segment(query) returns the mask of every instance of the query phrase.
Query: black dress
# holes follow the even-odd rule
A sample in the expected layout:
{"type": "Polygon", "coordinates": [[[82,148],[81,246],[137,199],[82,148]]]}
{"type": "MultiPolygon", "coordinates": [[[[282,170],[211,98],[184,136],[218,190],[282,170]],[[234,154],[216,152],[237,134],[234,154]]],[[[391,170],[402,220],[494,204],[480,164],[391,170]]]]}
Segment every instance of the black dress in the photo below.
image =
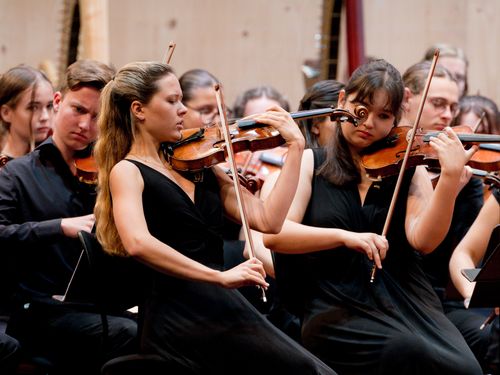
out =
{"type": "MultiPolygon", "coordinates": [[[[207,283],[190,281],[173,277],[151,270],[149,287],[145,288],[146,300],[142,316],[141,348],[143,352],[156,354],[200,374],[249,374],[264,373],[287,374],[335,374],[335,372],[273,326],[236,291],[207,283]]],[[[223,261],[222,240],[218,232],[223,222],[223,214],[217,180],[211,170],[205,171],[203,181],[196,184],[194,204],[180,187],[160,173],[136,161],[131,161],[138,167],[144,180],[143,207],[149,231],[155,237],[183,254],[212,268],[220,269],[223,261]]]]}
{"type": "MultiPolygon", "coordinates": [[[[302,336],[303,344],[326,363],[342,374],[482,374],[481,369],[460,333],[444,315],[439,300],[421,269],[419,255],[412,249],[407,241],[404,228],[407,194],[413,173],[408,172],[404,180],[390,229],[387,237],[390,245],[382,270],[378,270],[374,283],[369,283],[372,264],[365,255],[346,248],[340,248],[312,253],[302,257],[309,270],[309,282],[305,294],[304,316],[302,336]]],[[[336,187],[315,173],[311,198],[303,221],[306,225],[344,229],[349,231],[381,233],[395,183],[395,178],[372,184],[362,205],[356,183],[341,187],[336,187]]],[[[315,149],[315,169],[324,161],[324,152],[315,149]]]]}

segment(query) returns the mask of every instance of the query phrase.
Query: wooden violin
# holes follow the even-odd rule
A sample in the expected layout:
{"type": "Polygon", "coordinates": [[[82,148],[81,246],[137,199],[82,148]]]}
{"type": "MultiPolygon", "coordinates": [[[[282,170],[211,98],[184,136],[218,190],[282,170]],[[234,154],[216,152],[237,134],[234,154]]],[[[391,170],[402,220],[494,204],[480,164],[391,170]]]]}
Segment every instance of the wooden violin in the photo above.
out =
{"type": "MultiPolygon", "coordinates": [[[[374,179],[378,179],[398,174],[408,143],[408,137],[411,127],[403,126],[393,128],[389,135],[382,140],[375,143],[364,152],[361,162],[368,176],[374,179]]],[[[432,168],[439,168],[439,161],[436,153],[429,143],[430,138],[437,135],[440,132],[426,132],[418,131],[415,136],[406,167],[408,168],[420,165],[426,165],[432,168]]],[[[469,166],[486,171],[496,171],[500,170],[500,152],[484,148],[480,148],[472,157],[468,163],[469,166]]],[[[453,127],[461,141],[465,144],[486,143],[491,143],[500,142],[500,136],[496,135],[478,134],[473,134],[468,126],[453,127]]]]}
{"type": "MultiPolygon", "coordinates": [[[[173,168],[179,171],[199,171],[225,161],[227,154],[226,147],[219,126],[213,125],[205,128],[183,130],[181,140],[172,144],[163,143],[161,148],[167,160],[173,168]]],[[[251,119],[243,119],[230,126],[231,143],[235,153],[246,150],[254,152],[260,150],[274,148],[283,144],[284,140],[276,129],[270,126],[260,124],[251,119]]],[[[359,105],[353,113],[339,108],[326,108],[290,113],[293,119],[302,119],[314,117],[330,116],[332,121],[350,121],[355,127],[369,114],[365,107],[359,105]]]]}
{"type": "Polygon", "coordinates": [[[76,170],[76,175],[79,181],[86,184],[91,185],[97,185],[97,174],[98,168],[92,152],[94,144],[93,143],[83,150],[79,151],[75,154],[74,163],[76,170]]]}

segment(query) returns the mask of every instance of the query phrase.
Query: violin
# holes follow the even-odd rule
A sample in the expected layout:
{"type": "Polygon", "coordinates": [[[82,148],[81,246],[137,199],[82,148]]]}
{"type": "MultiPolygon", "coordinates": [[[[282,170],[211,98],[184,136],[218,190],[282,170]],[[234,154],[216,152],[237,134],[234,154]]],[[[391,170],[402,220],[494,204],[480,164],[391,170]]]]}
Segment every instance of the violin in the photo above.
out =
{"type": "MultiPolygon", "coordinates": [[[[393,128],[389,135],[385,138],[366,149],[362,156],[361,162],[366,172],[369,177],[377,180],[385,177],[395,175],[399,173],[400,166],[408,144],[407,140],[412,127],[404,126],[393,128]]],[[[431,168],[439,168],[439,161],[436,153],[429,143],[430,138],[440,133],[438,132],[424,132],[420,130],[415,134],[415,138],[410,153],[407,165],[408,169],[419,165],[426,165],[431,168]]],[[[467,164],[473,168],[480,169],[484,171],[496,171],[500,170],[500,152],[480,147],[480,148],[472,157],[467,164]]],[[[487,143],[500,142],[500,136],[496,135],[478,134],[473,134],[468,126],[453,127],[459,138],[464,144],[487,143]]]]}
{"type": "MultiPolygon", "coordinates": [[[[238,176],[242,185],[253,194],[260,190],[267,176],[276,171],[280,171],[284,163],[288,149],[285,147],[277,147],[269,150],[263,150],[255,152],[246,151],[235,154],[235,161],[238,167],[238,176]]],[[[225,162],[218,165],[228,174],[231,174],[228,163],[225,162]]]]}
{"type": "MultiPolygon", "coordinates": [[[[175,170],[196,172],[225,161],[227,153],[222,135],[219,126],[212,126],[196,129],[183,129],[181,140],[175,143],[163,143],[161,147],[166,159],[175,170]]],[[[276,129],[270,126],[259,123],[252,119],[237,120],[235,124],[229,126],[232,147],[236,153],[246,150],[254,152],[255,151],[274,148],[284,144],[284,140],[276,129]]],[[[325,108],[291,113],[292,119],[302,119],[314,117],[329,116],[332,121],[350,121],[355,127],[368,116],[366,107],[360,106],[355,109],[354,113],[338,108],[325,108]]]]}
{"type": "Polygon", "coordinates": [[[75,154],[74,164],[76,169],[76,175],[79,181],[85,184],[90,185],[97,185],[97,174],[98,168],[92,153],[93,147],[93,143],[83,150],[79,151],[75,154]]]}

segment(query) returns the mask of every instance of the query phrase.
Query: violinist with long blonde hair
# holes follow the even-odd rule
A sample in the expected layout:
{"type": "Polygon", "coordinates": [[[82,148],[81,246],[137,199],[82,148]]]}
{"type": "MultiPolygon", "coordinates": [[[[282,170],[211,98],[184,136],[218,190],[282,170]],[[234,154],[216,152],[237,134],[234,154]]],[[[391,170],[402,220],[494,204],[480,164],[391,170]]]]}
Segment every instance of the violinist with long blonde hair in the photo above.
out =
{"type": "MultiPolygon", "coordinates": [[[[222,241],[219,232],[224,212],[235,220],[239,219],[233,186],[228,176],[216,166],[204,171],[202,179],[193,182],[171,168],[160,151],[161,142],[175,142],[180,139],[186,110],[179,82],[168,65],[152,62],[130,63],[122,68],[104,90],[101,115],[99,121],[100,137],[96,145],[95,153],[99,168],[99,192],[96,208],[97,235],[105,250],[114,254],[133,257],[148,266],[149,272],[144,282],[144,305],[140,307],[142,330],[140,334],[141,352],[156,354],[180,366],[188,373],[211,374],[254,374],[262,371],[291,374],[335,374],[332,370],[275,328],[234,289],[244,285],[257,285],[265,289],[264,270],[260,261],[253,259],[222,272],[222,241]]],[[[243,193],[250,226],[262,232],[279,232],[296,188],[300,161],[304,145],[303,137],[288,113],[276,106],[265,113],[254,117],[257,121],[277,128],[289,146],[288,158],[274,190],[266,201],[261,201],[248,192],[243,193]]]]}

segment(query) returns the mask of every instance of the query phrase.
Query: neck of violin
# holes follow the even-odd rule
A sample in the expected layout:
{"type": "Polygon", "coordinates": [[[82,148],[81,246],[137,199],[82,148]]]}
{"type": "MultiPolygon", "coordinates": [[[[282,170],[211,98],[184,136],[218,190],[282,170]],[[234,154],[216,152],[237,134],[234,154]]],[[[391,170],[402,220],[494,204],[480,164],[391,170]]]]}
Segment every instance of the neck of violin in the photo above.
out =
{"type": "Polygon", "coordinates": [[[500,136],[498,135],[482,134],[458,134],[459,138],[462,142],[469,142],[488,143],[500,143],[500,136]]]}
{"type": "MultiPolygon", "coordinates": [[[[457,135],[460,140],[464,143],[500,143],[500,135],[480,134],[473,134],[475,133],[468,134],[458,133],[457,135]]],[[[440,132],[432,132],[425,134],[423,140],[428,143],[431,137],[436,137],[440,132]]]]}
{"type": "MultiPolygon", "coordinates": [[[[307,110],[289,113],[294,120],[301,120],[316,117],[323,117],[331,115],[334,111],[333,108],[321,108],[319,109],[307,110]]],[[[239,128],[242,129],[263,125],[258,123],[252,119],[247,120],[238,120],[237,123],[239,128]]]]}

